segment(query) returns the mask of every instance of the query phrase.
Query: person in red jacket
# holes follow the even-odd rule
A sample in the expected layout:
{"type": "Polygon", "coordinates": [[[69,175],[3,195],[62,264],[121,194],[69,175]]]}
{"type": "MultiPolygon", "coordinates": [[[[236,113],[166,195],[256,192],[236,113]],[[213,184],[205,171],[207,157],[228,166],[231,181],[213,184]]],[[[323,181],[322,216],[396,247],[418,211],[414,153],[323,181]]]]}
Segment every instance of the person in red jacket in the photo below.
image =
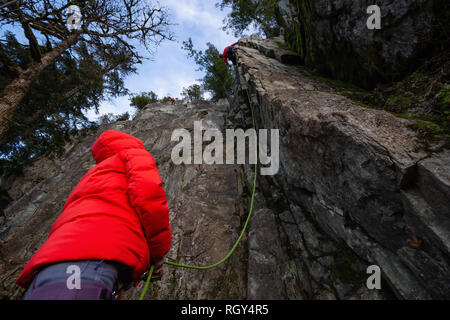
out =
{"type": "Polygon", "coordinates": [[[171,235],[169,221],[169,213],[165,191],[154,158],[146,150],[141,140],[122,132],[110,130],[102,133],[93,146],[91,151],[97,165],[84,176],[69,196],[60,215],[52,226],[47,240],[37,251],[16,280],[17,284],[28,289],[24,299],[111,299],[119,284],[119,280],[137,282],[149,268],[151,263],[155,265],[154,272],[159,273],[162,269],[164,258],[171,246],[171,235]]]}
{"type": "Polygon", "coordinates": [[[239,43],[237,42],[225,48],[223,54],[219,56],[221,57],[228,66],[229,64],[228,60],[230,60],[235,66],[236,62],[235,51],[236,50],[235,45],[236,45],[239,43]]]}

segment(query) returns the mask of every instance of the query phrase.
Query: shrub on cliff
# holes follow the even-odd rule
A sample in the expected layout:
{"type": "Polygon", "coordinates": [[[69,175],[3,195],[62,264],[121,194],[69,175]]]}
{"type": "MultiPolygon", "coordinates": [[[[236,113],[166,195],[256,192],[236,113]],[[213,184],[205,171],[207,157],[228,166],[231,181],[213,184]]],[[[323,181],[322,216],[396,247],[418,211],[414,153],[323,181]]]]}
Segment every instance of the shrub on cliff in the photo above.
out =
{"type": "Polygon", "coordinates": [[[199,71],[205,71],[205,75],[201,81],[202,90],[211,93],[211,99],[214,101],[228,97],[231,92],[233,84],[233,78],[232,74],[227,66],[219,56],[219,51],[213,44],[207,43],[207,49],[205,52],[194,49],[192,41],[190,37],[188,41],[184,41],[182,48],[188,52],[188,57],[192,58],[199,67],[199,71]]]}

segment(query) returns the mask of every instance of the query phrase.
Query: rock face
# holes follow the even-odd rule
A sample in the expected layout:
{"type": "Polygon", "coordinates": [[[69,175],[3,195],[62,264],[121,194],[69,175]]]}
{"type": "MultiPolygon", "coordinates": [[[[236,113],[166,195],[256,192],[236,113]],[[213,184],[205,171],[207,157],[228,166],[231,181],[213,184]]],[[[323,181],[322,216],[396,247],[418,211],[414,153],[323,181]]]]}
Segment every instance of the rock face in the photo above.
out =
{"type": "Polygon", "coordinates": [[[395,79],[418,66],[421,58],[432,56],[440,51],[439,46],[446,42],[445,33],[449,26],[448,0],[413,0],[391,1],[380,0],[370,1],[335,0],[278,0],[279,22],[284,28],[287,42],[301,57],[307,66],[315,68],[320,72],[344,80],[349,80],[361,86],[371,87],[380,81],[389,81],[395,79]],[[371,15],[366,11],[370,5],[378,5],[381,10],[381,29],[370,30],[367,26],[367,21],[371,15]]]}
{"type": "MultiPolygon", "coordinates": [[[[330,299],[449,298],[449,153],[442,153],[430,157],[420,151],[409,121],[398,119],[384,112],[362,108],[337,93],[333,88],[308,76],[303,70],[288,64],[295,63],[298,56],[278,47],[279,39],[274,41],[251,38],[243,40],[238,52],[238,75],[233,97],[229,102],[164,105],[160,104],[149,105],[132,120],[103,126],[95,133],[68,146],[64,157],[54,160],[42,159],[26,170],[25,175],[4,185],[11,200],[0,226],[0,293],[4,298],[21,299],[23,290],[14,285],[14,281],[26,263],[45,240],[68,195],[85,173],[94,165],[89,149],[103,130],[121,130],[140,138],[155,158],[167,193],[172,231],[173,245],[167,258],[186,264],[207,265],[217,262],[226,255],[238,237],[249,210],[254,171],[252,165],[192,164],[175,165],[171,158],[173,148],[179,141],[170,141],[174,129],[194,130],[194,121],[202,121],[204,129],[246,129],[252,126],[247,89],[255,112],[257,128],[280,129],[280,171],[274,176],[258,176],[253,212],[247,232],[231,258],[215,269],[200,271],[166,266],[163,281],[151,283],[146,299],[330,299]],[[382,286],[380,290],[369,290],[366,285],[368,265],[377,264],[382,270],[382,286]]],[[[126,292],[124,299],[138,299],[142,284],[126,292]]]]}
{"type": "MultiPolygon", "coordinates": [[[[4,298],[17,299],[23,297],[23,290],[14,285],[14,281],[27,261],[46,239],[51,226],[59,214],[66,199],[81,178],[94,164],[89,150],[97,137],[105,130],[112,129],[124,131],[142,139],[147,148],[155,157],[167,193],[170,212],[173,245],[168,257],[179,262],[197,265],[209,265],[223,258],[237,239],[248,212],[253,180],[253,169],[246,165],[174,165],[170,157],[172,149],[178,141],[171,141],[172,130],[185,128],[192,131],[195,121],[202,121],[202,127],[223,130],[234,126],[225,115],[232,110],[226,102],[213,103],[166,105],[150,105],[132,121],[120,122],[103,127],[95,134],[80,142],[67,146],[67,151],[63,158],[55,160],[43,159],[27,170],[24,177],[16,179],[8,188],[10,197],[15,201],[5,210],[6,220],[2,225],[1,234],[0,290],[4,298]]],[[[287,203],[277,189],[261,183],[256,194],[253,215],[248,231],[230,259],[216,269],[200,271],[166,266],[163,280],[151,285],[147,298],[154,299],[304,299],[308,298],[327,299],[381,299],[388,296],[384,291],[370,291],[365,288],[365,270],[367,265],[348,249],[343,248],[330,238],[319,232],[300,207],[287,203]]],[[[143,283],[125,293],[124,299],[137,299],[143,287],[143,283]]]]}
{"type": "MultiPolygon", "coordinates": [[[[429,156],[422,152],[410,120],[399,119],[384,111],[365,108],[338,94],[335,89],[313,79],[303,69],[281,63],[291,59],[282,56],[291,54],[282,49],[275,49],[282,39],[264,40],[255,37],[242,40],[238,56],[238,69],[241,88],[248,88],[256,112],[258,129],[280,129],[280,170],[277,175],[265,178],[269,196],[278,189],[273,197],[287,199],[287,207],[296,219],[307,216],[327,234],[336,241],[343,241],[361,258],[380,267],[385,278],[398,297],[408,299],[423,298],[448,299],[450,295],[450,249],[450,152],[446,151],[429,156]]],[[[237,95],[232,105],[236,110],[240,110],[247,99],[244,95],[237,95]]],[[[295,220],[299,226],[308,225],[295,220]]],[[[231,111],[231,117],[240,111],[231,111]]],[[[290,238],[290,244],[299,242],[290,238]]]]}
{"type": "MultiPolygon", "coordinates": [[[[90,149],[96,139],[103,131],[111,129],[129,133],[141,139],[155,158],[166,190],[169,203],[173,245],[168,257],[177,261],[202,265],[214,263],[222,258],[233,244],[241,227],[241,218],[245,213],[247,203],[245,195],[244,175],[241,166],[181,165],[174,165],[171,159],[172,147],[179,142],[170,140],[173,130],[185,128],[192,131],[195,121],[202,121],[205,128],[223,128],[227,103],[205,104],[150,105],[132,121],[120,122],[100,128],[97,133],[83,141],[67,147],[67,151],[63,158],[53,161],[43,159],[27,170],[24,177],[15,181],[9,189],[9,194],[15,201],[5,210],[6,222],[2,227],[2,260],[0,266],[0,282],[3,295],[13,299],[22,297],[23,290],[12,284],[26,262],[46,239],[51,226],[59,214],[69,194],[83,176],[95,163],[91,156],[90,149]]],[[[240,247],[228,263],[208,272],[193,271],[188,269],[166,269],[166,274],[162,283],[153,285],[149,293],[152,298],[166,299],[245,298],[245,260],[244,247],[240,247]]],[[[138,299],[142,286],[129,291],[125,298],[138,299]]]]}

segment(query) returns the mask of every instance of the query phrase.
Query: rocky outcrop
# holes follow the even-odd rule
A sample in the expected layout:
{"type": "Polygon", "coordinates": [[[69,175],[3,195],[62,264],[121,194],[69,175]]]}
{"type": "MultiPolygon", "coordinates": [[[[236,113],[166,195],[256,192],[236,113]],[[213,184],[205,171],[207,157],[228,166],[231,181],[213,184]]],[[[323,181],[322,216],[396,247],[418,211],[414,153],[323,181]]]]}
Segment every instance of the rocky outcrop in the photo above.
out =
{"type": "MultiPolygon", "coordinates": [[[[226,127],[234,127],[226,115],[232,109],[224,102],[212,103],[165,105],[150,105],[133,120],[109,125],[100,128],[98,132],[68,146],[64,157],[54,160],[42,159],[26,170],[24,177],[16,179],[8,188],[12,201],[5,211],[6,221],[2,224],[0,272],[1,293],[5,298],[16,299],[22,298],[23,290],[14,285],[14,281],[27,261],[45,240],[51,226],[59,214],[68,195],[82,177],[94,164],[90,154],[90,147],[103,130],[114,129],[130,133],[143,140],[147,148],[155,157],[168,197],[173,240],[173,246],[167,258],[184,263],[198,265],[207,265],[219,261],[229,251],[240,232],[248,211],[253,179],[253,169],[248,165],[174,165],[170,157],[172,149],[177,142],[170,141],[173,130],[183,128],[193,131],[195,121],[202,120],[203,128],[214,128],[224,131],[226,127]]],[[[200,271],[166,266],[163,280],[151,284],[147,299],[379,299],[390,297],[386,291],[369,291],[365,285],[367,263],[360,259],[350,250],[343,247],[320,230],[301,207],[287,201],[281,190],[261,182],[256,193],[253,215],[247,232],[235,252],[227,262],[212,270],[200,271]]],[[[137,299],[143,287],[143,283],[136,288],[131,289],[124,294],[124,299],[137,299]]]]}
{"type": "MultiPolygon", "coordinates": [[[[104,130],[113,129],[129,133],[141,139],[155,158],[166,190],[169,204],[173,246],[168,258],[178,261],[202,265],[214,263],[222,258],[233,244],[241,227],[241,221],[247,206],[243,171],[241,166],[174,165],[171,160],[172,147],[178,142],[170,141],[173,130],[183,128],[190,130],[194,129],[194,121],[202,121],[205,128],[223,128],[226,102],[215,104],[205,104],[150,105],[132,121],[121,122],[101,127],[96,134],[68,146],[65,154],[60,160],[41,159],[33,167],[27,168],[23,178],[16,179],[8,189],[14,201],[5,211],[6,221],[2,226],[1,240],[0,289],[4,296],[15,299],[22,297],[23,290],[14,285],[14,281],[26,262],[46,239],[51,226],[59,214],[69,194],[84,174],[95,165],[89,150],[96,139],[104,130]]],[[[245,297],[245,247],[240,247],[228,263],[208,272],[202,272],[186,269],[166,269],[166,274],[161,284],[153,284],[148,296],[152,298],[169,299],[239,298],[245,297]]],[[[138,298],[142,285],[135,289],[130,290],[125,296],[130,299],[138,298]]]]}
{"type": "MultiPolygon", "coordinates": [[[[450,151],[430,155],[423,152],[412,121],[398,118],[384,111],[365,108],[339,94],[334,88],[314,79],[302,68],[281,63],[292,59],[283,56],[292,54],[283,49],[276,49],[277,45],[283,47],[282,39],[264,40],[254,37],[240,41],[241,47],[238,52],[238,69],[239,89],[245,94],[236,95],[230,117],[240,114],[246,101],[245,88],[248,88],[255,110],[258,129],[280,129],[280,172],[272,177],[264,177],[269,198],[284,199],[293,218],[284,220],[280,215],[280,221],[296,221],[300,228],[305,226],[306,217],[319,229],[339,243],[343,242],[365,261],[380,266],[384,277],[399,298],[411,299],[440,298],[450,298],[450,202],[450,151]]],[[[301,230],[304,240],[309,233],[301,230]]],[[[291,244],[299,242],[289,238],[291,244]]],[[[317,269],[309,265],[310,272],[317,269]]],[[[312,234],[317,236],[317,229],[312,234]]]]}
{"type": "Polygon", "coordinates": [[[299,54],[306,65],[324,74],[343,80],[348,80],[367,88],[373,87],[378,82],[388,82],[399,78],[418,67],[424,58],[430,57],[442,51],[445,45],[448,51],[448,37],[445,30],[449,30],[449,2],[444,0],[363,1],[327,0],[278,0],[279,22],[285,30],[285,37],[291,48],[299,54]],[[366,12],[370,5],[378,5],[381,10],[381,29],[367,29],[367,21],[371,15],[366,12]]]}
{"type": "MultiPolygon", "coordinates": [[[[41,159],[25,170],[25,175],[3,184],[9,198],[0,227],[0,293],[4,298],[21,299],[23,290],[14,285],[14,281],[28,260],[46,239],[51,226],[59,214],[69,194],[81,178],[94,164],[89,149],[103,130],[113,129],[124,131],[142,139],[147,149],[154,155],[167,193],[174,244],[167,258],[179,262],[197,265],[216,263],[226,255],[238,237],[249,210],[254,171],[252,165],[191,164],[175,165],[171,158],[173,147],[179,142],[170,140],[174,129],[193,131],[195,121],[202,121],[204,129],[250,128],[252,124],[248,96],[255,112],[257,128],[280,129],[280,171],[274,176],[258,176],[253,212],[247,232],[231,258],[217,268],[203,271],[166,266],[162,281],[151,283],[146,299],[387,299],[395,297],[409,299],[448,298],[449,252],[449,154],[445,152],[431,156],[423,152],[409,121],[396,118],[386,112],[364,108],[339,94],[334,88],[312,77],[305,70],[289,64],[297,63],[298,56],[284,49],[283,39],[267,40],[251,38],[242,40],[238,53],[238,71],[235,90],[230,101],[149,105],[132,120],[101,126],[98,131],[67,145],[64,156],[57,159],[41,159]],[[382,290],[369,290],[366,286],[368,265],[378,264],[382,273],[382,290]]],[[[143,287],[143,283],[125,293],[124,299],[137,299],[143,287]]]]}

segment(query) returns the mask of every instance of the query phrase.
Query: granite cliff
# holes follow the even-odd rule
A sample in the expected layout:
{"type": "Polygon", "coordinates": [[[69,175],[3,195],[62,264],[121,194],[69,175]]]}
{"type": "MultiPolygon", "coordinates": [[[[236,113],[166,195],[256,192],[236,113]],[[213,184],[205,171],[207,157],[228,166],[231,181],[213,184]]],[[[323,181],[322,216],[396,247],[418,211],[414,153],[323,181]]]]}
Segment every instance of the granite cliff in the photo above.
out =
{"type": "MultiPolygon", "coordinates": [[[[81,178],[94,164],[90,151],[93,142],[105,129],[121,130],[140,138],[156,159],[168,198],[173,236],[173,246],[167,257],[179,262],[201,265],[213,264],[226,254],[238,236],[248,213],[252,187],[253,167],[249,165],[174,165],[170,154],[177,141],[171,141],[172,132],[182,127],[192,132],[195,121],[201,120],[205,129],[251,128],[250,97],[254,110],[257,129],[280,129],[280,169],[275,176],[258,176],[254,210],[247,233],[231,258],[216,269],[201,271],[166,266],[163,281],[152,283],[147,299],[450,299],[450,155],[449,151],[425,152],[414,128],[414,121],[398,118],[388,112],[365,107],[349,99],[337,89],[297,65],[301,59],[297,54],[287,50],[282,38],[263,40],[257,37],[242,39],[237,53],[236,83],[229,101],[149,105],[132,120],[102,126],[96,132],[67,145],[64,156],[57,159],[42,158],[26,170],[24,176],[2,182],[2,188],[7,191],[8,204],[0,221],[0,294],[5,298],[20,299],[24,292],[13,283],[26,262],[45,240],[52,224],[59,214],[69,193],[81,178]],[[382,269],[382,290],[370,290],[366,287],[367,267],[376,264],[382,269]]],[[[125,293],[125,299],[137,299],[143,284],[125,293]]]]}
{"type": "Polygon", "coordinates": [[[423,62],[431,57],[443,54],[448,50],[449,42],[447,31],[449,27],[449,2],[444,0],[404,0],[398,1],[373,0],[369,1],[335,0],[277,0],[279,25],[284,28],[287,44],[298,54],[305,65],[331,77],[353,82],[362,87],[371,88],[382,82],[386,83],[403,78],[408,72],[412,72],[423,62]],[[366,27],[369,18],[375,11],[369,8],[376,4],[380,10],[379,26],[375,29],[366,27]]]}

